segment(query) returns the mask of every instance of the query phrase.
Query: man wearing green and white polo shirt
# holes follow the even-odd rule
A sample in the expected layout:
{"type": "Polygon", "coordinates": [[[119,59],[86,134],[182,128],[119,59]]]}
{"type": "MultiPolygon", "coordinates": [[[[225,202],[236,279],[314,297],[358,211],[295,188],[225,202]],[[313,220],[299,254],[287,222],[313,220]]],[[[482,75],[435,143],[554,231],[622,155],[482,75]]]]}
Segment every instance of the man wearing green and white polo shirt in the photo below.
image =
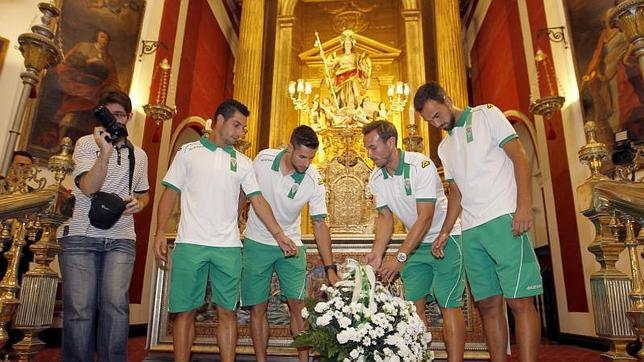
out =
{"type": "MultiPolygon", "coordinates": [[[[304,306],[306,270],[306,253],[301,240],[301,211],[308,204],[317,245],[329,282],[333,284],[339,280],[332,260],[331,243],[329,230],[324,220],[327,215],[325,196],[325,188],[316,169],[310,165],[315,156],[319,143],[316,133],[309,127],[304,125],[293,129],[288,147],[284,149],[269,149],[261,151],[254,160],[253,167],[262,193],[271,207],[279,224],[287,236],[292,239],[300,250],[296,256],[285,255],[273,236],[259,218],[254,206],[250,210],[247,226],[244,235],[244,245],[242,275],[242,306],[251,306],[251,333],[257,361],[265,361],[269,334],[267,314],[267,308],[273,270],[278,274],[282,298],[286,299],[290,312],[291,333],[295,335],[304,329],[304,320],[301,315],[301,311],[304,306]]],[[[299,350],[299,361],[308,361],[308,349],[299,350]]]]}
{"type": "Polygon", "coordinates": [[[431,253],[432,242],[438,235],[446,215],[447,201],[436,167],[427,157],[419,153],[402,151],[396,148],[397,132],[394,125],[387,121],[375,121],[363,126],[364,143],[369,156],[377,167],[371,175],[369,182],[370,191],[374,194],[378,211],[374,244],[367,258],[369,264],[378,270],[378,274],[386,281],[391,282],[400,272],[405,292],[405,298],[414,302],[419,315],[429,328],[425,313],[426,297],[435,298],[443,316],[443,334],[447,349],[449,361],[463,361],[465,334],[464,318],[461,308],[465,285],[459,225],[450,228],[445,246],[447,253],[439,258],[431,253]],[[396,258],[383,263],[383,257],[392,234],[394,222],[393,214],[399,218],[407,230],[406,238],[399,248],[396,258]]]}
{"type": "Polygon", "coordinates": [[[181,215],[173,254],[170,284],[169,311],[176,314],[173,329],[174,361],[188,361],[194,336],[194,319],[197,308],[204,304],[206,284],[210,276],[213,301],[216,305],[218,319],[217,340],[222,361],[234,361],[237,338],[237,320],[235,311],[239,297],[241,273],[241,244],[238,226],[238,211],[240,188],[247,194],[259,217],[287,255],[296,255],[298,250],[276,221],[268,204],[261,194],[250,160],[231,146],[244,134],[249,111],[244,104],[234,100],[228,100],[219,105],[215,113],[214,129],[208,138],[204,137],[198,141],[183,145],[178,151],[163,181],[165,187],[158,206],[155,252],[157,258],[165,262],[167,258],[167,243],[164,235],[167,222],[177,199],[181,195],[181,215]]]}
{"type": "Polygon", "coordinates": [[[441,254],[446,237],[444,230],[448,230],[462,211],[461,219],[465,267],[473,296],[477,303],[483,319],[487,344],[492,360],[504,362],[507,348],[507,325],[503,302],[504,298],[512,310],[516,323],[517,338],[521,361],[537,361],[540,333],[540,321],[532,300],[533,296],[543,293],[540,269],[527,232],[532,226],[532,217],[530,187],[530,166],[524,150],[513,128],[500,110],[491,104],[458,110],[439,84],[435,82],[429,82],[418,89],[414,99],[414,106],[424,119],[437,128],[448,131],[448,135],[439,146],[438,153],[444,165],[446,179],[450,180],[449,203],[447,216],[439,237],[434,243],[435,252],[441,254]]]}

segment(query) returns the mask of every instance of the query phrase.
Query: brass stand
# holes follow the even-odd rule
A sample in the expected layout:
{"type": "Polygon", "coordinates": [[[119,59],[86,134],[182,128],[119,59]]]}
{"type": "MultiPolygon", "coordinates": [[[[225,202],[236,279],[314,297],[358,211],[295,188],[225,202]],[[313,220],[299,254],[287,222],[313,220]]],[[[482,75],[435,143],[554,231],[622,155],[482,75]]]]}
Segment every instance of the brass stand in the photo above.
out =
{"type": "Polygon", "coordinates": [[[23,82],[23,87],[8,138],[2,161],[0,173],[6,175],[11,163],[12,152],[14,151],[15,144],[20,132],[28,99],[34,85],[38,83],[40,79],[40,73],[44,70],[59,63],[63,58],[63,53],[56,32],[55,19],[60,15],[60,11],[55,5],[43,2],[38,5],[39,9],[43,14],[42,19],[42,24],[31,26],[32,33],[21,34],[18,39],[23,57],[26,70],[20,76],[23,82]]]}
{"type": "Polygon", "coordinates": [[[629,308],[631,303],[627,296],[631,290],[629,277],[616,269],[615,265],[625,245],[620,240],[622,225],[615,215],[616,213],[596,202],[595,193],[598,185],[616,183],[600,173],[602,162],[609,155],[605,145],[596,141],[595,136],[595,126],[593,122],[586,122],[585,129],[587,144],[580,149],[579,158],[581,162],[588,165],[591,171],[590,177],[576,189],[582,213],[595,225],[596,237],[587,249],[594,255],[601,268],[590,276],[590,283],[596,334],[610,341],[610,350],[601,356],[605,359],[615,361],[625,361],[634,360],[626,352],[626,345],[633,340],[633,334],[625,313],[629,308]]]}
{"type": "MultiPolygon", "coordinates": [[[[45,344],[38,338],[38,334],[43,330],[50,327],[52,322],[56,297],[56,292],[59,279],[58,273],[51,269],[50,264],[61,249],[56,236],[56,230],[70,215],[68,209],[63,207],[71,197],[61,185],[66,175],[72,172],[74,165],[72,158],[72,140],[65,136],[63,140],[61,154],[52,156],[49,161],[49,170],[53,172],[58,188],[58,195],[49,207],[39,213],[33,230],[42,231],[41,239],[30,247],[34,254],[35,268],[29,271],[23,276],[20,297],[20,305],[17,309],[13,327],[24,332],[24,338],[13,346],[19,357],[19,361],[31,361],[34,355],[44,348],[45,344]]],[[[33,235],[34,241],[36,236],[34,231],[33,235]]]]}
{"type": "Polygon", "coordinates": [[[610,15],[610,22],[611,26],[619,28],[623,32],[627,42],[629,42],[629,46],[627,58],[631,56],[636,57],[639,63],[641,76],[644,77],[644,0],[627,0],[620,2],[615,6],[610,15]]]}

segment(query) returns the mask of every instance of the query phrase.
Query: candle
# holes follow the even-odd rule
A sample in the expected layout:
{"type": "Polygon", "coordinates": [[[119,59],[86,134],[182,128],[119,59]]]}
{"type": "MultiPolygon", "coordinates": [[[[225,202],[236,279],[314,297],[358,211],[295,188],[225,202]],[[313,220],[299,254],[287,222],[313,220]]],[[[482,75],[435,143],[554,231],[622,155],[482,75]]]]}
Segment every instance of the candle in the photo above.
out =
{"type": "Polygon", "coordinates": [[[415,111],[413,107],[413,106],[410,105],[409,110],[409,123],[410,125],[414,125],[415,123],[415,111]]]}

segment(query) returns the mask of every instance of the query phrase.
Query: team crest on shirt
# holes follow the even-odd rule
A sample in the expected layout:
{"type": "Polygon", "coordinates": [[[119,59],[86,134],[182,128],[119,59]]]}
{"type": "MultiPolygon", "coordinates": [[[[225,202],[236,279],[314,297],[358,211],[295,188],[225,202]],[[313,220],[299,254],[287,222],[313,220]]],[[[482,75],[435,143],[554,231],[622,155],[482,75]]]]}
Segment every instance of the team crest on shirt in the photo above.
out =
{"type": "Polygon", "coordinates": [[[297,183],[294,183],[291,188],[290,192],[291,194],[295,194],[298,190],[299,186],[297,183]]]}
{"type": "Polygon", "coordinates": [[[237,162],[236,158],[231,158],[230,161],[231,167],[235,167],[237,166],[237,162]]]}
{"type": "Polygon", "coordinates": [[[421,168],[426,168],[430,163],[430,161],[428,160],[423,160],[421,164],[421,168]]]}

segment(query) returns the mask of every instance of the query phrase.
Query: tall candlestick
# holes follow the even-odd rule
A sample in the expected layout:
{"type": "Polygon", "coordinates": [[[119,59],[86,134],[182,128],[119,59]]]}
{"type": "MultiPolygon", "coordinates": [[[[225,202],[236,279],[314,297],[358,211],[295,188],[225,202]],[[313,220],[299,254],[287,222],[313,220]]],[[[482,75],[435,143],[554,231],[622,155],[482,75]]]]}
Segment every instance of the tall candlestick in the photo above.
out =
{"type": "Polygon", "coordinates": [[[412,105],[410,105],[409,110],[409,123],[410,125],[414,125],[415,123],[415,111],[412,105]]]}

